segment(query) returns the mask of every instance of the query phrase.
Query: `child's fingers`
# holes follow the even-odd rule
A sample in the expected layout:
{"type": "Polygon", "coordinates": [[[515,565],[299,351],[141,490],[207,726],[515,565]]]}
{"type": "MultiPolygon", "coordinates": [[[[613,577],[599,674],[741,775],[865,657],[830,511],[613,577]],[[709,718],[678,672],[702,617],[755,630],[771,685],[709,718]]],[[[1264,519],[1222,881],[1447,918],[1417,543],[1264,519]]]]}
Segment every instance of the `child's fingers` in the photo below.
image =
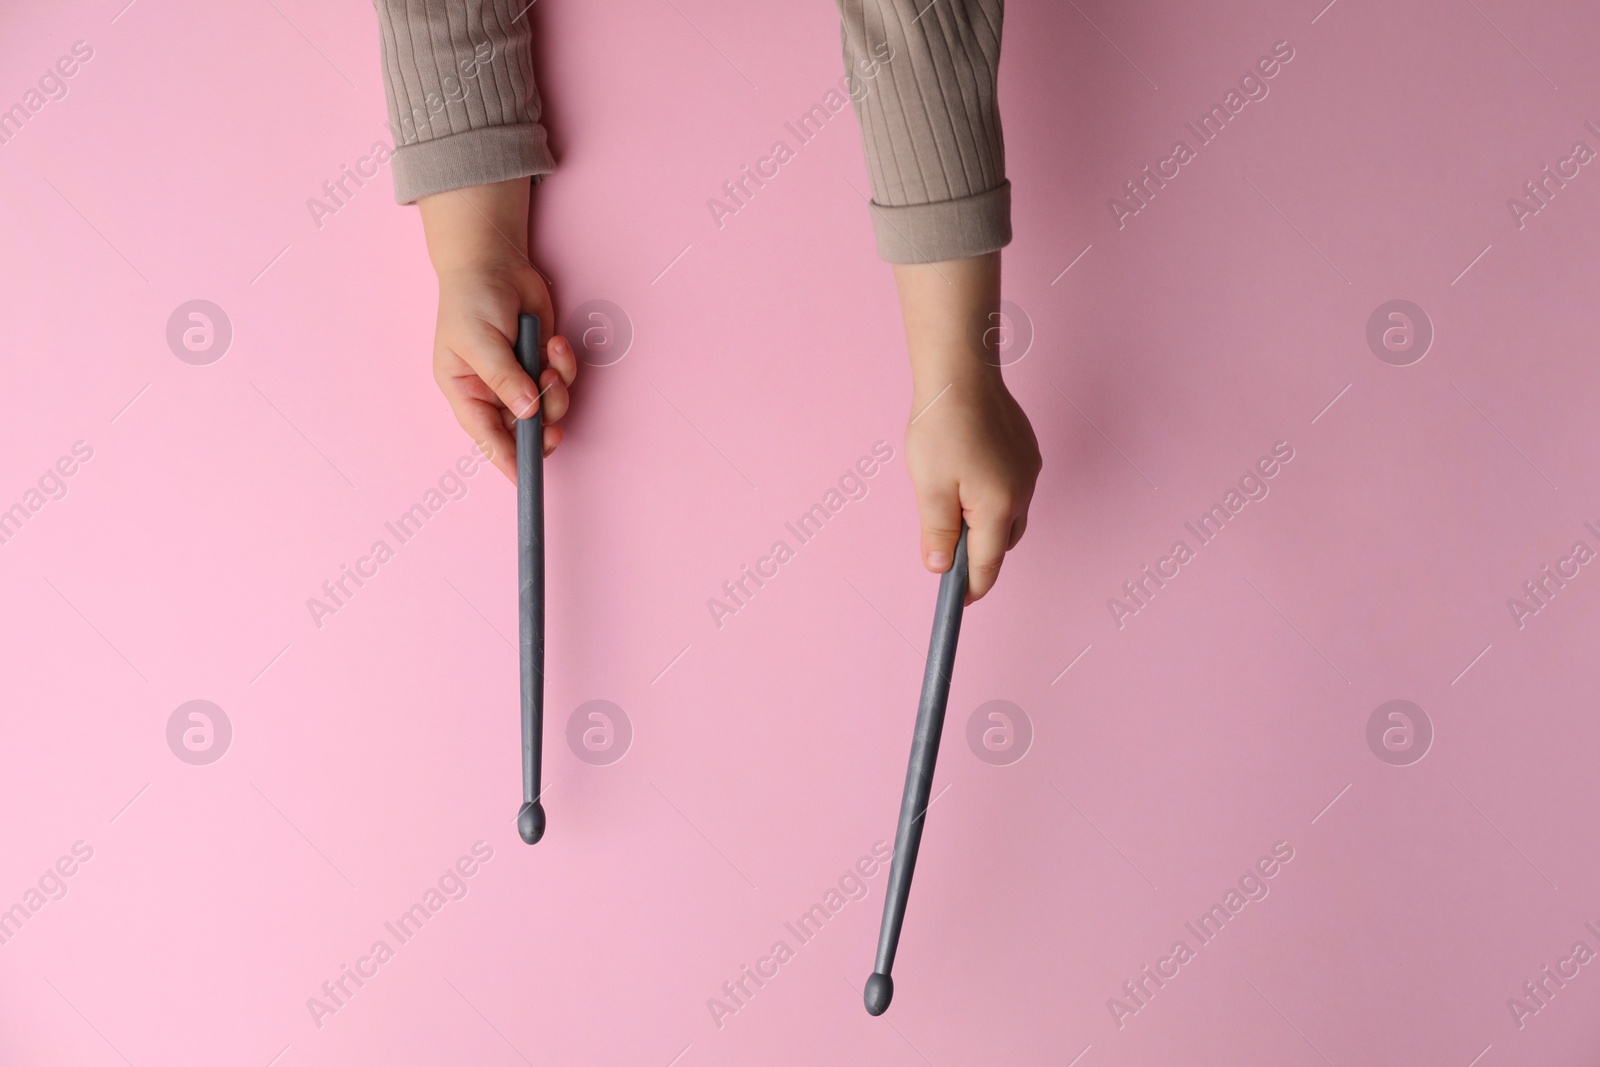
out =
{"type": "Polygon", "coordinates": [[[553,453],[564,437],[564,430],[560,427],[546,426],[544,430],[543,449],[546,457],[553,453]]]}
{"type": "Polygon", "coordinates": [[[486,454],[492,463],[512,480],[516,481],[516,456],[515,439],[502,420],[503,409],[493,402],[466,396],[451,396],[450,402],[459,424],[478,444],[480,451],[486,454]]]}
{"type": "Polygon", "coordinates": [[[570,400],[568,389],[558,370],[547,367],[541,372],[540,379],[541,390],[540,407],[544,414],[545,425],[553,424],[562,418],[569,408],[570,400]]]}
{"type": "Polygon", "coordinates": [[[562,336],[553,337],[545,355],[550,365],[540,371],[536,388],[533,378],[525,372],[509,347],[502,347],[491,338],[477,339],[460,354],[463,360],[504,405],[513,418],[528,418],[536,410],[543,410],[546,423],[552,423],[564,416],[571,404],[567,387],[575,379],[577,361],[569,343],[562,336]]]}
{"type": "Polygon", "coordinates": [[[926,568],[935,573],[944,573],[951,566],[960,531],[961,509],[955,483],[941,483],[935,486],[915,486],[921,525],[921,554],[926,568]]]}
{"type": "Polygon", "coordinates": [[[535,409],[538,390],[532,377],[522,368],[505,336],[492,327],[481,323],[461,344],[451,346],[453,350],[490,389],[499,400],[518,417],[529,417],[535,409]]]}
{"type": "MultiPolygon", "coordinates": [[[[570,397],[559,377],[558,373],[546,367],[541,375],[541,392],[536,410],[542,412],[545,424],[549,425],[559,420],[566,412],[570,405],[570,397]]],[[[509,429],[514,430],[518,417],[508,409],[500,406],[502,420],[509,429]]],[[[485,387],[482,391],[492,399],[493,394],[485,387]]]]}
{"type": "Polygon", "coordinates": [[[974,515],[969,518],[968,547],[969,571],[967,604],[977,601],[992,588],[1001,569],[1010,533],[1013,527],[1008,515],[1003,513],[998,515],[974,515]]]}
{"type": "MultiPolygon", "coordinates": [[[[563,428],[551,426],[548,417],[544,426],[543,446],[544,455],[548,457],[565,437],[563,428]]],[[[498,418],[510,440],[515,443],[516,424],[519,420],[507,410],[501,407],[493,406],[498,418]]],[[[547,392],[540,404],[547,404],[552,394],[547,392]]]]}
{"type": "Polygon", "coordinates": [[[1011,525],[1010,532],[1006,545],[1006,551],[1010,551],[1019,543],[1025,532],[1028,517],[1027,512],[1023,511],[1016,518],[1011,525]]]}
{"type": "Polygon", "coordinates": [[[566,386],[571,386],[577,374],[578,362],[575,352],[569,340],[560,334],[550,339],[545,355],[549,367],[555,369],[566,386]]]}

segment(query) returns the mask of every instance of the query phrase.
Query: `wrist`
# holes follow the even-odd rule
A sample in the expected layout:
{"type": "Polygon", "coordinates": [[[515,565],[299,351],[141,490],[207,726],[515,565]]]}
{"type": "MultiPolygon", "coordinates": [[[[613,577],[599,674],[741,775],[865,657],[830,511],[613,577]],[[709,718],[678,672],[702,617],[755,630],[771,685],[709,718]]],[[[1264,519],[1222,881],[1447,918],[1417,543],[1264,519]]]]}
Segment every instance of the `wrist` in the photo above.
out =
{"type": "Polygon", "coordinates": [[[918,411],[946,390],[959,391],[968,395],[1004,386],[1000,370],[992,353],[986,352],[979,345],[965,343],[959,338],[950,343],[923,343],[910,349],[913,386],[913,405],[918,411]]]}
{"type": "Polygon", "coordinates": [[[418,201],[431,263],[439,276],[528,265],[529,179],[523,178],[463,188],[423,197],[418,201]]]}
{"type": "Polygon", "coordinates": [[[918,411],[949,387],[969,393],[1003,388],[996,345],[1000,290],[1000,256],[998,252],[968,258],[924,264],[899,264],[895,269],[913,377],[913,401],[918,411]]]}

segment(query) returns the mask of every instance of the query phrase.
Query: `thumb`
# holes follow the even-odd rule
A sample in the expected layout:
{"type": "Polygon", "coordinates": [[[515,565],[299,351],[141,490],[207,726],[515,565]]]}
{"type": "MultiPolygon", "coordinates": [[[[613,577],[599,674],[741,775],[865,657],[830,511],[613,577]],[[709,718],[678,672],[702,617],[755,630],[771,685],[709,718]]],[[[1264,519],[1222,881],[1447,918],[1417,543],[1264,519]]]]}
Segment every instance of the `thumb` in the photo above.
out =
{"type": "Polygon", "coordinates": [[[956,486],[952,482],[936,487],[920,487],[916,490],[921,527],[921,554],[925,566],[931,572],[942,573],[950,569],[960,532],[962,513],[956,486]]]}

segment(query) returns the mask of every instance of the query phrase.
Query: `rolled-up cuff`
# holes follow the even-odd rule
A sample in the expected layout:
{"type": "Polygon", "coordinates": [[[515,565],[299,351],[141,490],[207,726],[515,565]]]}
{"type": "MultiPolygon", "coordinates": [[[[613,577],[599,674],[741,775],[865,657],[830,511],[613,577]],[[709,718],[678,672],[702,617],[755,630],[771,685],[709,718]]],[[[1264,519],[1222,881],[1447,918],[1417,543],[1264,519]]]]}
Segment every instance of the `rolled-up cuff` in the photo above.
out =
{"type": "Polygon", "coordinates": [[[892,263],[923,263],[976,256],[1004,247],[1012,240],[1010,216],[1011,185],[1008,180],[987,192],[957,199],[917,205],[887,206],[873,202],[870,207],[880,258],[892,263]]]}
{"type": "Polygon", "coordinates": [[[554,165],[543,126],[538,123],[484,127],[397,148],[392,163],[396,202],[409,205],[421,197],[463,187],[485,184],[525,176],[540,176],[553,173],[554,165]]]}

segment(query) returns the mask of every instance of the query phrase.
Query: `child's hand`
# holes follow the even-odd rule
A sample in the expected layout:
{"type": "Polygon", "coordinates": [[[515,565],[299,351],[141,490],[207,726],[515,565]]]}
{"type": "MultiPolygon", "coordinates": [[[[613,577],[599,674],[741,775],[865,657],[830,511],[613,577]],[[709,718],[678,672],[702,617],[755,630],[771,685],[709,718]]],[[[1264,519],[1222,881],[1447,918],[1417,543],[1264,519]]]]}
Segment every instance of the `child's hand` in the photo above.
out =
{"type": "Polygon", "coordinates": [[[918,396],[905,437],[906,464],[915,490],[921,522],[921,554],[928,570],[940,573],[950,568],[963,519],[968,525],[969,578],[967,604],[983,597],[995,583],[1005,554],[1021,540],[1042,459],[1030,422],[995,371],[986,378],[950,382],[941,395],[918,396]]]}
{"type": "Polygon", "coordinates": [[[981,598],[993,586],[1006,553],[1021,539],[1042,461],[1030,422],[1004,384],[994,347],[993,314],[999,307],[1000,257],[998,252],[966,259],[895,267],[913,372],[913,407],[905,438],[907,468],[915,489],[921,521],[921,555],[928,570],[941,574],[951,566],[963,519],[968,525],[969,578],[967,604],[981,598]]]}
{"type": "Polygon", "coordinates": [[[516,475],[515,422],[543,409],[545,455],[562,441],[563,429],[554,425],[569,409],[568,387],[575,379],[577,360],[566,338],[552,334],[554,315],[546,283],[526,257],[529,181],[525,178],[428,196],[419,201],[431,258],[439,277],[439,301],[434,350],[434,377],[459,422],[494,464],[514,482],[516,475]],[[519,312],[539,316],[543,368],[536,383],[520,366],[513,351],[519,312]]]}
{"type": "Polygon", "coordinates": [[[439,305],[434,352],[434,377],[463,429],[477,441],[482,451],[514,482],[516,475],[515,422],[531,415],[538,406],[543,410],[543,452],[548,456],[562,440],[564,430],[555,424],[569,409],[568,387],[576,376],[576,356],[566,338],[549,334],[554,317],[546,286],[536,271],[525,264],[508,264],[451,270],[440,273],[439,305]],[[535,314],[540,318],[544,363],[537,386],[517,361],[513,349],[519,312],[535,314]]]}

